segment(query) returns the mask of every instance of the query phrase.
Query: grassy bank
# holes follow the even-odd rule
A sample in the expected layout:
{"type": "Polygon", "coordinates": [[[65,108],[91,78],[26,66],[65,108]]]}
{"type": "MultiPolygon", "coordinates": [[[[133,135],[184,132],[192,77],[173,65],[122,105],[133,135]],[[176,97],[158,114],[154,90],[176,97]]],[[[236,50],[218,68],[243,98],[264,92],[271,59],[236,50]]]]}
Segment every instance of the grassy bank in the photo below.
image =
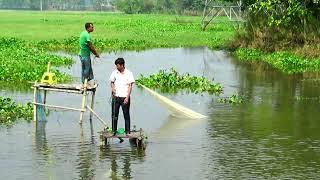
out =
{"type": "MultiPolygon", "coordinates": [[[[234,39],[228,42],[226,46],[236,53],[234,53],[241,61],[254,62],[263,62],[269,64],[276,69],[288,74],[297,73],[305,73],[320,72],[320,45],[319,47],[320,37],[317,31],[310,29],[308,33],[302,32],[293,32],[289,27],[275,26],[267,26],[265,18],[255,19],[255,15],[251,20],[249,19],[247,23],[245,23],[243,27],[234,34],[234,39]]],[[[297,26],[294,22],[291,26],[297,26]]],[[[313,26],[318,27],[315,23],[313,26]]]]}
{"type": "Polygon", "coordinates": [[[269,64],[276,69],[289,74],[295,73],[314,72],[318,72],[320,69],[320,57],[311,58],[307,58],[302,55],[299,55],[291,51],[285,51],[271,52],[273,53],[263,51],[259,49],[249,48],[238,48],[234,53],[238,58],[240,61],[256,63],[254,62],[261,62],[261,61],[269,64]]]}

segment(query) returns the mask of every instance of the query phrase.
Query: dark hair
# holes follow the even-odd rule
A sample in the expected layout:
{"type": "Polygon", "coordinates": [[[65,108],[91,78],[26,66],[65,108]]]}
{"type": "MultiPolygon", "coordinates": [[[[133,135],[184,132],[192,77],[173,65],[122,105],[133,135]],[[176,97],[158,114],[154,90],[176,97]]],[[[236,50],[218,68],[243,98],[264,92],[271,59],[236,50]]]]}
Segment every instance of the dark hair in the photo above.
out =
{"type": "Polygon", "coordinates": [[[124,65],[125,63],[125,62],[124,58],[117,58],[115,61],[115,65],[119,64],[120,65],[124,65]]]}
{"type": "Polygon", "coordinates": [[[86,30],[91,26],[89,25],[93,25],[93,23],[89,22],[88,22],[86,23],[85,24],[85,28],[86,30]]]}

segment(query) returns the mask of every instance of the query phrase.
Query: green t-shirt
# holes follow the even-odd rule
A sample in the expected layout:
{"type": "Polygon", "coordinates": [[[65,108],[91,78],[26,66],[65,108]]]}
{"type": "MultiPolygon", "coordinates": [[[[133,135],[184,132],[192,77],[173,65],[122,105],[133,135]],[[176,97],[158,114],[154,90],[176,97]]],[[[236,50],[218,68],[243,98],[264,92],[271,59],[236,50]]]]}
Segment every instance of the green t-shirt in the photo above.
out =
{"type": "Polygon", "coordinates": [[[92,41],[90,39],[90,35],[87,31],[83,31],[80,35],[80,50],[79,55],[83,57],[87,57],[90,56],[90,50],[88,45],[88,41],[92,41]]]}

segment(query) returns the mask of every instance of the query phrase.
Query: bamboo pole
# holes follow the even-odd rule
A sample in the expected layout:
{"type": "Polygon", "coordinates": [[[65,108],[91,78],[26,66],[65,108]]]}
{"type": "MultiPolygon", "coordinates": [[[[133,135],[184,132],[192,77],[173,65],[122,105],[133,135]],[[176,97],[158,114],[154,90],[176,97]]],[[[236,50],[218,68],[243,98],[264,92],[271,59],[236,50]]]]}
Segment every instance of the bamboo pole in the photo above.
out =
{"type": "Polygon", "coordinates": [[[82,92],[80,89],[79,91],[73,90],[67,90],[61,89],[47,88],[40,87],[37,89],[48,91],[64,92],[69,93],[73,93],[82,94],[82,92]]]}
{"type": "Polygon", "coordinates": [[[43,104],[46,104],[47,90],[44,90],[44,95],[43,104]]]}
{"type": "Polygon", "coordinates": [[[54,105],[50,105],[34,102],[32,103],[35,105],[42,106],[54,108],[61,109],[71,110],[76,111],[84,112],[87,110],[85,109],[80,109],[68,107],[58,106],[54,105]]]}
{"type": "MultiPolygon", "coordinates": [[[[35,121],[36,123],[37,119],[36,116],[37,118],[37,107],[35,103],[33,106],[33,121],[35,121]]],[[[37,84],[36,80],[35,82],[34,93],[33,101],[36,102],[36,98],[37,90],[38,90],[36,86],[37,84]]]]}
{"type": "Polygon", "coordinates": [[[100,117],[88,106],[86,106],[89,111],[96,116],[101,123],[105,125],[105,127],[108,127],[107,123],[100,117]]]}
{"type": "MultiPolygon", "coordinates": [[[[88,83],[87,79],[85,79],[84,86],[83,95],[82,100],[81,109],[84,109],[85,107],[87,95],[87,89],[88,83]]],[[[80,119],[79,123],[82,124],[83,120],[83,117],[84,113],[82,110],[80,113],[80,119]]]]}
{"type": "MultiPolygon", "coordinates": [[[[89,107],[93,110],[94,109],[95,95],[95,91],[96,90],[92,91],[92,96],[91,103],[91,107],[89,107]]],[[[92,123],[92,119],[93,111],[91,111],[90,114],[90,125],[92,123]]]]}

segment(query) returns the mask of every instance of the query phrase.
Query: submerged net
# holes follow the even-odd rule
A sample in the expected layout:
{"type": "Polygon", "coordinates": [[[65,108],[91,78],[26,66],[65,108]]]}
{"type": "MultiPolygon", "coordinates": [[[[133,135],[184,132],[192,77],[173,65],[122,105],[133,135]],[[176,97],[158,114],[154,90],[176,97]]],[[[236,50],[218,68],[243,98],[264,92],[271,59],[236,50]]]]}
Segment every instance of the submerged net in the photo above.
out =
{"type": "MultiPolygon", "coordinates": [[[[45,111],[44,106],[37,105],[36,107],[36,111],[37,121],[46,121],[46,115],[45,111]]],[[[40,92],[38,91],[36,95],[36,102],[39,103],[43,103],[42,97],[40,92]]]]}

